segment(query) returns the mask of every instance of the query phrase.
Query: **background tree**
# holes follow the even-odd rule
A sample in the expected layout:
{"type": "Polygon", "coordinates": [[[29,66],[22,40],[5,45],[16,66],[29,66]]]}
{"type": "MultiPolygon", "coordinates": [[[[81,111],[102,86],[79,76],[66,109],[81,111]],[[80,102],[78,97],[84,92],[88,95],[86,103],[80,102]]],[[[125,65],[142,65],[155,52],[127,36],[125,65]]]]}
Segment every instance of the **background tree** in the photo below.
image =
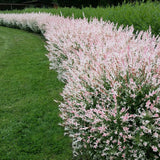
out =
{"type": "MultiPolygon", "coordinates": [[[[28,1],[35,1],[33,0],[0,0],[0,3],[22,3],[28,1]]],[[[38,0],[41,2],[49,3],[54,2],[56,2],[56,0],[38,0]]]]}
{"type": "Polygon", "coordinates": [[[99,0],[57,0],[58,4],[63,7],[73,7],[71,6],[75,7],[79,7],[77,8],[92,6],[93,7],[97,7],[99,3],[99,0]]]}
{"type": "MultiPolygon", "coordinates": [[[[112,6],[112,5],[116,6],[120,4],[121,5],[124,1],[127,2],[137,2],[135,1],[141,2],[145,2],[148,0],[57,0],[57,1],[59,5],[59,6],[64,7],[78,7],[78,8],[91,6],[94,7],[101,6],[105,7],[108,6],[112,6]]],[[[149,0],[152,1],[156,1],[154,0],[149,0]]],[[[158,1],[160,0],[156,0],[158,1]]]]}

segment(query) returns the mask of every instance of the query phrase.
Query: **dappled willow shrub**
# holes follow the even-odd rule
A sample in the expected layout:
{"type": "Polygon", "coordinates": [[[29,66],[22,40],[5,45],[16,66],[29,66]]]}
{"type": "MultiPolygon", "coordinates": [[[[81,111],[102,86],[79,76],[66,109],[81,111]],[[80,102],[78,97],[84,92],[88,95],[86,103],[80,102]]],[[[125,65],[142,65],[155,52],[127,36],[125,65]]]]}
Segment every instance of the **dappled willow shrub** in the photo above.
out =
{"type": "Polygon", "coordinates": [[[64,121],[62,125],[64,126],[66,131],[73,140],[74,155],[89,159],[158,159],[160,155],[160,117],[160,64],[160,47],[159,38],[152,37],[150,31],[146,32],[141,32],[135,36],[133,33],[134,28],[125,28],[121,27],[117,30],[115,26],[108,22],[99,21],[94,19],[89,22],[85,19],[81,20],[66,19],[60,18],[56,26],[53,24],[49,25],[45,36],[48,40],[48,56],[51,62],[51,68],[56,69],[59,74],[59,78],[67,83],[62,94],[64,101],[60,106],[61,116],[64,121]],[[57,32],[52,32],[54,28],[57,32]]]}
{"type": "Polygon", "coordinates": [[[57,70],[59,79],[65,82],[66,84],[62,94],[64,100],[59,107],[63,121],[61,125],[65,127],[65,133],[72,137],[72,143],[74,156],[78,159],[102,160],[119,159],[149,159],[160,159],[160,38],[152,36],[150,31],[133,34],[134,28],[132,27],[123,29],[122,25],[118,30],[114,24],[95,19],[75,19],[43,14],[31,14],[19,15],[0,14],[0,24],[12,27],[16,27],[24,29],[28,26],[33,31],[39,30],[45,37],[47,41],[48,56],[50,63],[50,68],[57,70]]]}

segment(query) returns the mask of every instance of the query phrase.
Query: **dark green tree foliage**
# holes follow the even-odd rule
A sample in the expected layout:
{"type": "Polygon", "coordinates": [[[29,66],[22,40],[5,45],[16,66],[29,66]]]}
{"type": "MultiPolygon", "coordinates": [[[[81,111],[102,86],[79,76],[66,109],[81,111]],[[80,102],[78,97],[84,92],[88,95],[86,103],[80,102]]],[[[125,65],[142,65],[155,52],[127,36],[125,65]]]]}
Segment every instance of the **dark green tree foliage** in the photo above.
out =
{"type": "MultiPolygon", "coordinates": [[[[127,3],[131,2],[129,3],[140,2],[145,2],[148,0],[57,0],[57,1],[59,5],[59,6],[64,7],[75,7],[79,8],[92,6],[93,7],[101,6],[105,7],[108,6],[115,6],[120,5],[125,2],[127,3]]],[[[154,1],[155,1],[155,0],[151,0],[154,1]]],[[[160,0],[157,0],[158,1],[160,0]]]]}
{"type": "Polygon", "coordinates": [[[109,6],[113,6],[122,5],[124,3],[131,3],[140,2],[155,1],[160,1],[160,0],[99,0],[98,6],[103,6],[104,7],[109,6]]]}
{"type": "MultiPolygon", "coordinates": [[[[35,1],[33,0],[0,0],[0,3],[21,3],[29,1],[35,1]]],[[[38,0],[41,2],[48,3],[55,2],[55,0],[38,0]]]]}
{"type": "Polygon", "coordinates": [[[93,7],[97,7],[99,3],[99,0],[57,0],[57,1],[59,5],[59,6],[64,7],[78,7],[76,8],[87,7],[92,6],[93,7]]]}
{"type": "Polygon", "coordinates": [[[25,2],[25,0],[0,0],[0,3],[21,3],[25,2]]]}
{"type": "Polygon", "coordinates": [[[50,3],[54,2],[54,0],[39,0],[39,2],[50,3]]]}
{"type": "Polygon", "coordinates": [[[124,0],[100,0],[98,5],[100,6],[104,6],[103,7],[115,5],[115,6],[119,4],[122,4],[124,0]]]}

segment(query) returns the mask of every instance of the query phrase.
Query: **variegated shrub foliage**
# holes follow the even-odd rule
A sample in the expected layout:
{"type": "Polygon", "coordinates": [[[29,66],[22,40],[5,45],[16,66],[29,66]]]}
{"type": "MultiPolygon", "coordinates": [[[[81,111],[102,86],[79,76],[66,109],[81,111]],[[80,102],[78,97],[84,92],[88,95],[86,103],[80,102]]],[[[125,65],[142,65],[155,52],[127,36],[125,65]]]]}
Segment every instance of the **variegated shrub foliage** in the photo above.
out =
{"type": "Polygon", "coordinates": [[[50,63],[50,68],[57,70],[59,79],[65,82],[66,84],[62,94],[64,101],[58,106],[61,112],[61,116],[66,133],[72,138],[72,142],[74,157],[94,160],[101,159],[109,160],[114,159],[139,160],[160,159],[160,38],[152,36],[150,31],[133,34],[134,27],[123,28],[123,26],[118,29],[114,24],[101,20],[93,19],[89,21],[85,19],[64,18],[63,16],[51,16],[50,14],[38,13],[24,14],[0,14],[0,25],[20,28],[42,33],[46,39],[47,43],[48,56],[50,63]]]}

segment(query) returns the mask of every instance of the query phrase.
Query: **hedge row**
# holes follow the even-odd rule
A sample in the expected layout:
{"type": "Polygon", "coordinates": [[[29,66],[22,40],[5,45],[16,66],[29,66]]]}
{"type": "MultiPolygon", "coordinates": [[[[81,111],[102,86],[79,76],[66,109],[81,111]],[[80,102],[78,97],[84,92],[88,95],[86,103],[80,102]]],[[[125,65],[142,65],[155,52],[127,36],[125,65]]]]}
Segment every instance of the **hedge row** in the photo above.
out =
{"type": "Polygon", "coordinates": [[[52,16],[49,14],[0,14],[0,25],[5,25],[11,27],[17,27],[23,29],[29,29],[35,32],[41,32],[45,37],[47,41],[48,56],[51,69],[56,69],[59,75],[59,79],[67,83],[66,84],[62,94],[64,101],[60,103],[59,107],[63,121],[61,125],[64,126],[65,131],[72,139],[72,143],[74,158],[78,159],[97,160],[125,159],[130,160],[135,159],[140,160],[144,159],[148,160],[153,159],[158,160],[160,156],[160,38],[151,35],[150,31],[133,34],[134,27],[128,27],[124,29],[115,27],[113,23],[106,22],[95,19],[88,21],[88,19],[80,19],[66,18],[58,16],[52,16]]]}
{"type": "Polygon", "coordinates": [[[72,8],[68,8],[48,9],[44,9],[36,8],[38,9],[30,8],[20,11],[12,11],[8,12],[11,13],[18,12],[16,13],[40,12],[44,12],[51,13],[55,15],[61,15],[61,14],[65,17],[72,17],[74,14],[74,18],[83,18],[83,14],[87,18],[94,17],[98,18],[100,21],[101,17],[104,21],[109,21],[113,22],[119,26],[124,25],[124,27],[133,25],[135,30],[134,32],[143,30],[144,31],[148,30],[150,25],[151,27],[152,34],[159,35],[160,35],[160,11],[159,13],[160,7],[160,3],[153,3],[147,2],[149,3],[143,3],[139,4],[137,3],[133,5],[134,4],[124,4],[121,6],[114,7],[100,8],[84,8],[80,9],[72,8]]]}

